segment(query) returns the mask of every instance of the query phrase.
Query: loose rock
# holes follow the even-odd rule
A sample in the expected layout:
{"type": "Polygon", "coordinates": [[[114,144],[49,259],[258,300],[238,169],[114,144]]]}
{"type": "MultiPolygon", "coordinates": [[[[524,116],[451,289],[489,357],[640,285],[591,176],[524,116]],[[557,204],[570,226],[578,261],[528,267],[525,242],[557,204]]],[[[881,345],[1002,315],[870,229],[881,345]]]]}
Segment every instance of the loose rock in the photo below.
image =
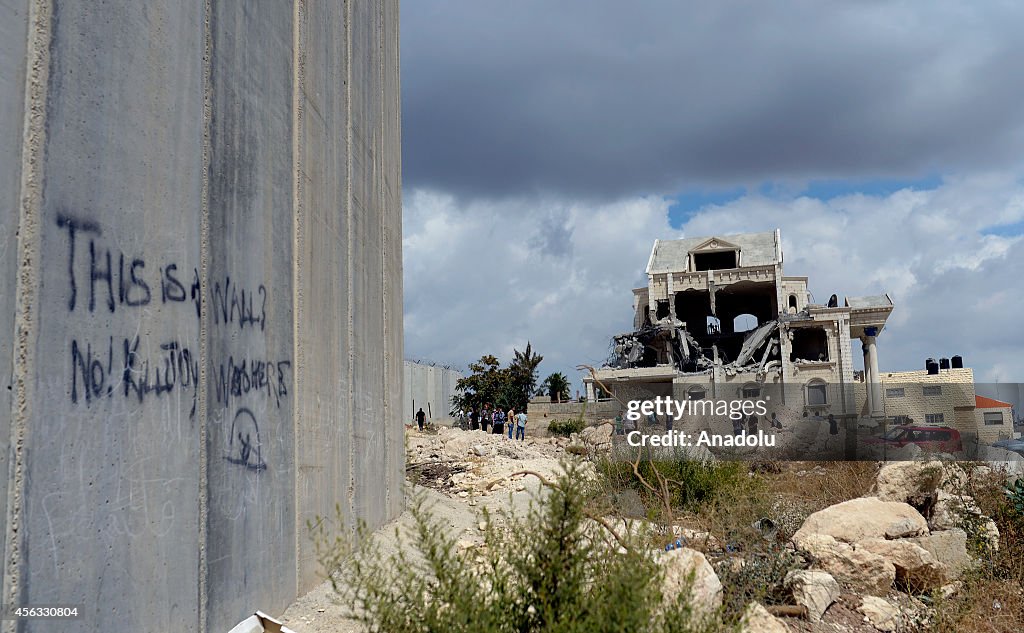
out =
{"type": "Polygon", "coordinates": [[[808,618],[813,622],[818,622],[826,610],[839,598],[840,590],[838,582],[828,572],[808,570],[795,570],[787,573],[784,583],[786,587],[791,593],[796,604],[806,607],[808,612],[808,618]]]}
{"type": "Polygon", "coordinates": [[[740,632],[743,633],[788,633],[789,629],[785,623],[768,612],[766,608],[757,602],[752,602],[747,607],[742,618],[740,632]]]}
{"type": "Polygon", "coordinates": [[[702,553],[688,548],[678,548],[673,550],[658,553],[656,559],[665,569],[663,585],[663,597],[668,602],[674,602],[683,591],[689,590],[689,600],[698,618],[706,618],[722,606],[723,587],[713,568],[702,553]],[[692,574],[692,585],[690,581],[692,574]]]}
{"type": "Polygon", "coordinates": [[[899,610],[885,599],[873,596],[864,596],[862,604],[856,610],[865,615],[865,620],[877,629],[887,633],[896,631],[899,626],[899,610]]]}
{"type": "Polygon", "coordinates": [[[811,514],[793,537],[793,541],[797,543],[810,534],[822,534],[850,543],[872,538],[895,538],[928,534],[928,526],[926,520],[911,506],[902,502],[891,502],[871,497],[855,499],[840,503],[811,514]]]}

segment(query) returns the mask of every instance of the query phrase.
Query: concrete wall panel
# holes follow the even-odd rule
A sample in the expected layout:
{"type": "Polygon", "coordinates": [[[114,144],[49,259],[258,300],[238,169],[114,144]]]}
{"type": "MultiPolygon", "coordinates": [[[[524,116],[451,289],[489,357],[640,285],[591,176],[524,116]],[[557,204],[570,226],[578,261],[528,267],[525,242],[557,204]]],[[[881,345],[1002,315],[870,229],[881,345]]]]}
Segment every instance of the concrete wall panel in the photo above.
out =
{"type": "Polygon", "coordinates": [[[433,420],[442,420],[449,417],[451,399],[455,392],[456,383],[462,376],[461,372],[438,365],[432,365],[411,361],[404,361],[403,418],[408,425],[414,423],[415,412],[421,407],[433,420]]]}
{"type": "Polygon", "coordinates": [[[209,194],[209,239],[207,297],[209,302],[208,427],[208,630],[226,630],[251,613],[255,603],[273,611],[285,608],[295,594],[295,522],[293,304],[292,270],[293,201],[292,111],[293,91],[293,9],[291,4],[216,2],[209,23],[212,44],[209,194]]]}
{"type": "MultiPolygon", "coordinates": [[[[344,3],[311,3],[300,4],[298,41],[301,52],[301,90],[298,96],[297,132],[300,138],[297,168],[296,259],[296,375],[299,388],[296,403],[299,408],[297,432],[297,479],[299,575],[300,586],[308,587],[321,577],[306,525],[321,517],[335,519],[337,503],[348,509],[348,485],[353,475],[348,457],[351,441],[351,421],[348,370],[351,346],[349,341],[348,180],[347,92],[335,88],[347,74],[347,21],[344,3]],[[344,378],[330,369],[334,366],[347,368],[344,378]]],[[[355,524],[353,516],[344,517],[350,528],[355,524]]]]}
{"type": "Polygon", "coordinates": [[[349,527],[363,519],[373,528],[400,512],[404,477],[402,431],[401,206],[397,1],[349,3],[114,0],[0,0],[0,366],[12,389],[0,389],[0,497],[5,503],[3,603],[72,603],[86,607],[82,618],[53,625],[39,620],[20,625],[18,631],[224,631],[257,609],[276,613],[320,579],[304,523],[343,507],[349,527]]]}
{"type": "MultiPolygon", "coordinates": [[[[386,366],[385,385],[387,432],[385,443],[388,453],[388,469],[389,473],[387,502],[389,515],[401,511],[403,497],[400,493],[405,478],[404,455],[404,430],[399,417],[403,411],[402,396],[404,345],[402,269],[401,126],[400,105],[398,101],[383,98],[383,107],[383,158],[384,249],[385,337],[390,352],[385,359],[386,366]]],[[[383,52],[382,63],[383,95],[400,94],[399,21],[399,0],[383,0],[382,33],[380,40],[383,52]]]]}
{"type": "Polygon", "coordinates": [[[24,557],[17,580],[24,604],[81,604],[84,617],[61,624],[63,631],[145,630],[148,622],[182,621],[182,630],[197,630],[200,528],[199,495],[198,314],[188,291],[199,263],[199,211],[201,206],[202,72],[202,4],[139,2],[100,6],[94,1],[70,1],[54,3],[46,100],[42,201],[38,213],[40,284],[33,357],[34,397],[22,420],[27,426],[23,519],[24,557]]]}
{"type": "MultiPolygon", "coordinates": [[[[9,467],[11,398],[13,390],[12,361],[15,320],[15,302],[6,298],[16,297],[18,262],[18,224],[20,203],[24,92],[28,19],[28,0],[0,0],[0,509],[7,508],[8,473],[9,467]]],[[[6,560],[5,547],[6,537],[0,540],[0,560],[6,560]]]]}
{"type": "MultiPolygon", "coordinates": [[[[353,291],[353,346],[355,361],[361,370],[353,373],[353,467],[361,471],[373,464],[385,465],[384,436],[384,362],[378,351],[384,338],[383,201],[383,155],[382,112],[381,8],[380,3],[353,2],[350,7],[351,14],[353,55],[351,69],[351,94],[352,224],[351,247],[357,266],[350,272],[353,291]]],[[[354,512],[372,522],[380,522],[387,514],[383,479],[375,481],[364,478],[357,480],[353,502],[354,512]]]]}

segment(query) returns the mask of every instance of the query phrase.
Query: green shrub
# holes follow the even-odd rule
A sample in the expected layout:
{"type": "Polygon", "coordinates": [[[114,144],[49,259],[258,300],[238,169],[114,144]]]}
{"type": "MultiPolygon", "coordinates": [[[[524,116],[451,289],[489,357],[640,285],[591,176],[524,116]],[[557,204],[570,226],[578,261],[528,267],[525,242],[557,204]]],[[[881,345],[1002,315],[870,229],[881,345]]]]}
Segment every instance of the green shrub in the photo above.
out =
{"type": "Polygon", "coordinates": [[[1024,517],[1024,477],[1019,477],[1011,484],[1007,484],[1005,490],[1012,511],[1021,517],[1024,517]]]}
{"type": "Polygon", "coordinates": [[[564,437],[568,437],[575,433],[581,432],[584,427],[584,421],[580,418],[563,420],[555,420],[549,423],[548,428],[548,432],[552,435],[564,437]]]}
{"type": "MultiPolygon", "coordinates": [[[[580,467],[566,463],[566,473],[535,497],[525,515],[501,514],[502,522],[486,514],[486,546],[477,557],[458,550],[455,536],[447,532],[448,523],[435,518],[420,499],[412,505],[413,526],[407,540],[411,545],[388,554],[369,544],[348,562],[344,575],[332,574],[336,587],[355,618],[363,622],[371,632],[404,633],[594,633],[632,631],[643,633],[680,633],[697,630],[685,600],[663,605],[661,569],[647,552],[625,539],[625,547],[601,526],[588,520],[585,508],[591,495],[580,467]]],[[[337,555],[341,541],[326,539],[322,521],[313,527],[320,560],[329,569],[338,569],[345,557],[337,555]]],[[[708,621],[700,625],[714,631],[718,622],[708,621]]]]}
{"type": "MultiPolygon", "coordinates": [[[[672,507],[683,510],[693,509],[698,505],[747,490],[755,484],[747,474],[748,470],[745,463],[691,460],[680,454],[678,458],[662,460],[641,459],[637,465],[639,473],[648,483],[656,484],[658,477],[655,472],[668,481],[672,507]]],[[[651,493],[640,481],[634,472],[633,463],[623,459],[608,458],[598,461],[598,472],[602,474],[613,489],[632,488],[646,497],[651,493]]]]}
{"type": "Polygon", "coordinates": [[[735,616],[741,613],[749,602],[756,601],[766,605],[784,604],[788,602],[789,596],[784,584],[785,575],[791,570],[804,568],[802,562],[795,553],[780,543],[768,543],[763,551],[742,553],[740,558],[728,560],[717,568],[717,572],[724,588],[723,602],[726,612],[735,616]]]}

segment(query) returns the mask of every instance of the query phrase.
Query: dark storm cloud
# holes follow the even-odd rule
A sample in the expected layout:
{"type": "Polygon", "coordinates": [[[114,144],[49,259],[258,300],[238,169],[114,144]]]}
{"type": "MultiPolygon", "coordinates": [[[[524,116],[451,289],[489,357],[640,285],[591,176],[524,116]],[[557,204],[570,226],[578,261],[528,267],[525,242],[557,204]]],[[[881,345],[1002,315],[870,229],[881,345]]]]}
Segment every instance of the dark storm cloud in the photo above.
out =
{"type": "Polygon", "coordinates": [[[1018,34],[1024,7],[1018,3],[752,2],[645,2],[508,0],[416,0],[403,4],[404,179],[407,187],[425,187],[470,196],[499,196],[535,190],[589,198],[743,183],[841,177],[912,177],[925,173],[1001,167],[1017,163],[1024,127],[1023,39],[1018,34]]]}

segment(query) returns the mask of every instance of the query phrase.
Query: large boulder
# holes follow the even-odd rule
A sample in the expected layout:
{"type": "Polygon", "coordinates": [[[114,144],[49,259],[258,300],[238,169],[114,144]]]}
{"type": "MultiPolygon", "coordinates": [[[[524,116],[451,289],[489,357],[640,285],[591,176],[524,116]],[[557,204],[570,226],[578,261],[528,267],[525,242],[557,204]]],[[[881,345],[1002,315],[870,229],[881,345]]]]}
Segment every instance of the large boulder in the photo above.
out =
{"type": "Polygon", "coordinates": [[[876,477],[876,496],[884,501],[906,502],[919,510],[933,503],[944,477],[943,465],[938,460],[924,462],[890,462],[882,466],[876,477]]]}
{"type": "Polygon", "coordinates": [[[585,428],[579,433],[582,440],[590,444],[599,445],[610,443],[614,432],[614,426],[610,423],[606,423],[595,426],[589,426],[585,428]]]}
{"type": "Polygon", "coordinates": [[[664,567],[664,576],[662,590],[665,602],[673,602],[684,592],[688,592],[687,597],[695,615],[702,619],[710,616],[722,606],[723,586],[710,563],[702,553],[686,547],[657,553],[656,558],[657,562],[664,567]]]}
{"type": "Polygon", "coordinates": [[[840,586],[831,574],[823,571],[805,570],[794,570],[787,573],[784,582],[785,587],[791,592],[794,602],[806,608],[811,622],[818,622],[826,610],[840,597],[840,586]]]}
{"type": "Polygon", "coordinates": [[[928,551],[909,540],[868,539],[855,544],[857,549],[863,549],[883,557],[892,563],[896,570],[896,582],[913,592],[924,592],[940,588],[952,579],[948,567],[939,561],[928,551]]]}
{"type": "Polygon", "coordinates": [[[781,620],[770,613],[764,606],[757,602],[751,602],[746,608],[741,620],[740,633],[788,633],[789,629],[787,625],[781,620]]]}
{"type": "Polygon", "coordinates": [[[967,552],[967,535],[962,529],[951,529],[946,531],[935,532],[928,536],[912,538],[907,540],[927,551],[939,562],[945,565],[953,578],[957,577],[970,566],[972,561],[967,552]]]}
{"type": "Polygon", "coordinates": [[[903,502],[887,501],[872,497],[854,499],[831,506],[810,515],[792,538],[796,543],[811,534],[821,534],[830,536],[840,541],[851,543],[872,538],[886,538],[890,539],[925,535],[929,532],[927,522],[921,514],[911,506],[903,502]]]}
{"type": "Polygon", "coordinates": [[[883,557],[864,549],[857,549],[851,544],[837,540],[831,536],[823,534],[809,534],[794,543],[810,559],[812,568],[826,571],[839,581],[857,591],[873,595],[887,595],[896,577],[896,570],[894,565],[883,557]]]}

